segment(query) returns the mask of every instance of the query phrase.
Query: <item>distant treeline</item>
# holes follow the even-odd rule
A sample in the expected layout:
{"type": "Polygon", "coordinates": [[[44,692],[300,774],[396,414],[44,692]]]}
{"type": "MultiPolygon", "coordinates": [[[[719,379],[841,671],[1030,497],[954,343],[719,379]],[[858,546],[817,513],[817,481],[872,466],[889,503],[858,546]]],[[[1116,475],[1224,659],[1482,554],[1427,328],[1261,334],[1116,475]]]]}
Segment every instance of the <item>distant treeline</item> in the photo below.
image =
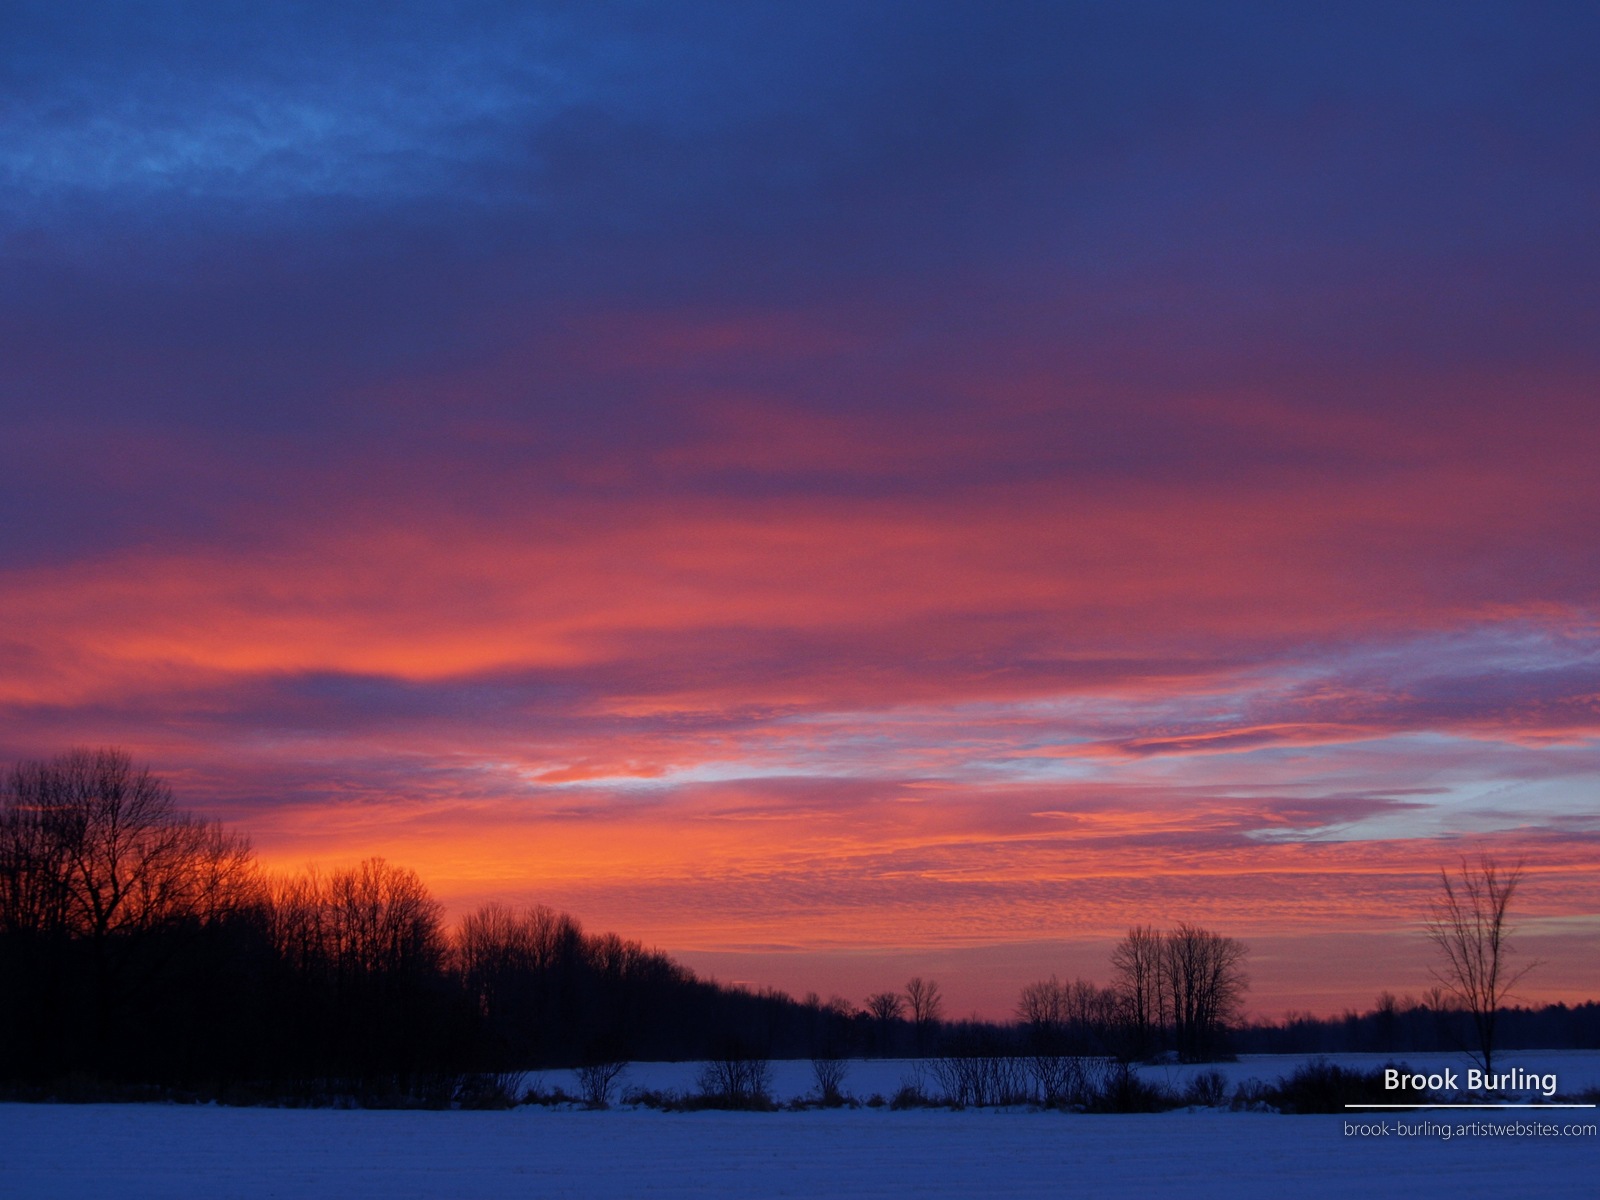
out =
{"type": "MultiPolygon", "coordinates": [[[[1319,1018],[1309,1014],[1290,1014],[1279,1022],[1247,1024],[1233,1030],[1231,1036],[1236,1052],[1256,1054],[1407,1053],[1472,1050],[1478,1045],[1471,1015],[1450,998],[1436,992],[1423,1000],[1382,995],[1371,1012],[1348,1011],[1340,1017],[1319,1018]]],[[[1572,1006],[1563,1003],[1534,1008],[1515,1007],[1500,1009],[1495,1040],[1499,1050],[1572,1048],[1600,1050],[1600,1003],[1591,1001],[1572,1006]]]]}
{"type": "MultiPolygon", "coordinates": [[[[244,837],[178,810],[167,786],[119,752],[77,750],[53,760],[20,764],[0,781],[0,1080],[11,1090],[54,1095],[70,1080],[149,1084],[219,1095],[242,1083],[279,1097],[383,1081],[398,1094],[415,1095],[440,1078],[627,1060],[905,1055],[1147,1058],[1169,1052],[1194,1061],[1238,1051],[1422,1050],[1466,1045],[1459,1012],[1394,1002],[1374,1013],[1328,1021],[1298,1017],[1280,1026],[1237,1026],[1245,948],[1234,940],[1186,925],[1167,932],[1137,928],[1116,949],[1112,987],[1047,980],[1023,990],[1014,1024],[944,1021],[938,984],[919,978],[864,1003],[730,987],[701,979],[667,956],[611,934],[587,934],[573,918],[546,908],[483,907],[451,929],[417,873],[375,857],[341,870],[275,877],[260,870],[244,837]]],[[[1596,1005],[1508,1014],[1505,1045],[1598,1046],[1596,1005]]]]}

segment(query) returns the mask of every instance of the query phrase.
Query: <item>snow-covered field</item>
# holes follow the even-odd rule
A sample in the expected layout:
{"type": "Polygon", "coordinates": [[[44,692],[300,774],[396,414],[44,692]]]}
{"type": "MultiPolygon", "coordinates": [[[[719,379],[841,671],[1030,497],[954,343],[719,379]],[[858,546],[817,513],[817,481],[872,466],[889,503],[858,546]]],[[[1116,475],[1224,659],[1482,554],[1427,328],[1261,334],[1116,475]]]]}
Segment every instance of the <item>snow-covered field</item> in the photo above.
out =
{"type": "MultiPolygon", "coordinates": [[[[862,1100],[876,1094],[888,1099],[908,1083],[930,1093],[937,1090],[934,1072],[927,1061],[912,1059],[870,1059],[849,1061],[842,1091],[862,1100]]],[[[1167,1084],[1180,1092],[1193,1074],[1216,1070],[1232,1085],[1252,1077],[1269,1083],[1287,1075],[1316,1056],[1245,1056],[1235,1062],[1193,1065],[1141,1066],[1138,1071],[1148,1080],[1167,1084]]],[[[1506,1052],[1494,1060],[1497,1074],[1517,1068],[1532,1074],[1556,1073],[1563,1094],[1600,1086],[1600,1051],[1506,1052]]],[[[1473,1060],[1460,1053],[1420,1053],[1416,1054],[1342,1054],[1326,1056],[1329,1061],[1365,1072],[1397,1061],[1425,1074],[1450,1069],[1462,1076],[1473,1060]]],[[[621,1091],[630,1087],[687,1093],[695,1090],[700,1068],[699,1063],[630,1063],[621,1081],[621,1091]]],[[[771,1065],[771,1092],[779,1102],[815,1095],[815,1082],[809,1061],[775,1061],[771,1065]]],[[[572,1095],[581,1091],[571,1071],[548,1071],[529,1074],[525,1083],[549,1092],[558,1088],[572,1095]]]]}
{"type": "MultiPolygon", "coordinates": [[[[1493,1114],[1439,1112],[1354,1118],[1188,1110],[1140,1117],[1029,1111],[856,1109],[770,1113],[583,1111],[529,1107],[495,1113],[251,1109],[147,1105],[0,1105],[0,1194],[9,1197],[412,1197],[765,1196],[966,1197],[1060,1196],[1393,1197],[1595,1197],[1600,1176],[1600,1137],[1526,1134],[1439,1136],[1438,1125],[1594,1124],[1596,1109],[1493,1114]],[[1387,1126],[1388,1135],[1352,1136],[1349,1124],[1387,1126]]],[[[1564,1092],[1600,1082],[1600,1054],[1516,1055],[1524,1069],[1559,1072],[1564,1092]]],[[[916,1063],[852,1063],[845,1089],[858,1095],[895,1090],[916,1063]]],[[[629,1069],[635,1085],[688,1089],[696,1077],[693,1064],[641,1064],[629,1069]]],[[[809,1063],[775,1064],[775,1091],[786,1098],[809,1089],[809,1063]]],[[[1276,1078],[1301,1060],[1253,1059],[1225,1068],[1234,1077],[1276,1078]]],[[[1440,1057],[1461,1068],[1460,1056],[1407,1056],[1416,1068],[1440,1057]]]]}

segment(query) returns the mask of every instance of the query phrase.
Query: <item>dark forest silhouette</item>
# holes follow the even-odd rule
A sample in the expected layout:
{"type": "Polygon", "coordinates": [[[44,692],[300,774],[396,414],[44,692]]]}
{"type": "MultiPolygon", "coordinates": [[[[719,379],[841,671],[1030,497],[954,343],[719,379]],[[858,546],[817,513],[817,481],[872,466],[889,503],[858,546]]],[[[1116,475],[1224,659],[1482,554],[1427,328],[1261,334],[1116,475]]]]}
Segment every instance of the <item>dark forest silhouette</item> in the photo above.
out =
{"type": "MultiPolygon", "coordinates": [[[[76,1080],[283,1100],[345,1091],[460,1102],[465,1081],[541,1066],[591,1067],[583,1087],[609,1087],[608,1065],[631,1059],[703,1059],[724,1069],[714,1084],[733,1094],[771,1057],[813,1058],[822,1095],[838,1094],[839,1060],[853,1055],[940,1055],[958,1087],[981,1088],[957,1060],[1028,1059],[1044,1090],[1070,1082],[1066,1060],[1089,1057],[1122,1063],[1168,1054],[1199,1062],[1231,1051],[1451,1050],[1463,1044],[1472,1020],[1436,996],[1425,1002],[1386,1001],[1370,1014],[1239,1027],[1243,944],[1191,926],[1132,930],[1113,956],[1114,985],[1048,980],[1024,989],[1015,1024],[945,1021],[937,983],[918,977],[859,1006],[842,999],[748,990],[701,979],[666,955],[612,934],[589,934],[572,917],[546,908],[483,907],[447,931],[440,906],[416,872],[375,857],[346,868],[274,879],[258,869],[246,838],[177,809],[169,788],[118,750],[76,750],[50,761],[19,764],[0,784],[0,1081],[30,1094],[58,1094],[76,1080]]],[[[1600,1046],[1600,1007],[1504,1013],[1504,1044],[1600,1046]]]]}
{"type": "Polygon", "coordinates": [[[611,934],[588,935],[573,918],[544,908],[516,911],[488,905],[447,933],[441,908],[415,872],[374,857],[347,869],[274,879],[257,870],[246,839],[177,810],[169,789],[118,751],[75,751],[49,762],[21,764],[6,778],[0,814],[0,1077],[36,1084],[73,1076],[208,1087],[244,1080],[291,1086],[310,1081],[392,1079],[402,1091],[435,1076],[646,1057],[699,1057],[733,1041],[769,1052],[806,1054],[821,1025],[838,1018],[774,992],[751,992],[704,981],[666,956],[611,934]]]}

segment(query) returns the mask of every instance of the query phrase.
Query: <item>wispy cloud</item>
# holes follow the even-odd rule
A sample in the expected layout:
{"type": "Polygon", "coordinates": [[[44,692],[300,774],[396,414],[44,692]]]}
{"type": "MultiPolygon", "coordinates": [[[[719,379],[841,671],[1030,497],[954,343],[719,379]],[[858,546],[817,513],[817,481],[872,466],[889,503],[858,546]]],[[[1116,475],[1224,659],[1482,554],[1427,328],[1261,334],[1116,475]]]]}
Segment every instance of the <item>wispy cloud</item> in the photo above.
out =
{"type": "Polygon", "coordinates": [[[381,19],[351,8],[163,7],[87,20],[40,4],[0,15],[14,115],[0,162],[0,620],[0,759],[49,754],[72,742],[122,742],[177,783],[183,800],[250,828],[274,864],[382,850],[424,868],[456,905],[487,894],[568,902],[592,917],[681,947],[1016,944],[1171,914],[1320,938],[1414,906],[1438,865],[1475,838],[1539,864],[1541,912],[1584,921],[1600,754],[1600,423],[1594,421],[1597,131],[1592,14],[1453,5],[1447,17],[1361,4],[1324,12],[817,5],[780,10],[410,4],[381,19]]]}

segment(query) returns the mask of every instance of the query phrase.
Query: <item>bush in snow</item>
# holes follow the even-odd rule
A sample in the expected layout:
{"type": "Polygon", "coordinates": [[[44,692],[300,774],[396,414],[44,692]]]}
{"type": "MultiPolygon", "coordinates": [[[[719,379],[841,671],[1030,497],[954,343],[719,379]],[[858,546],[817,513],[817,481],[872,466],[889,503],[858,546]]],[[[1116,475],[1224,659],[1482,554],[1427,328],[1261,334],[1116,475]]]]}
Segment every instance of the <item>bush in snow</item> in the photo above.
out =
{"type": "Polygon", "coordinates": [[[826,1107],[842,1107],[846,1102],[842,1089],[847,1070],[845,1059],[835,1057],[813,1057],[812,1062],[813,1075],[821,1102],[826,1107]]]}
{"type": "Polygon", "coordinates": [[[605,1061],[580,1067],[576,1072],[580,1090],[586,1106],[592,1109],[604,1109],[609,1107],[618,1081],[627,1066],[624,1061],[605,1061]]]}
{"type": "Polygon", "coordinates": [[[1270,1102],[1281,1111],[1291,1113],[1341,1113],[1350,1105],[1405,1102],[1425,1102],[1432,1098],[1428,1092],[1410,1088],[1390,1090],[1384,1088],[1384,1073],[1382,1069],[1365,1072],[1331,1063],[1324,1059],[1317,1059],[1301,1066],[1286,1078],[1281,1078],[1270,1093],[1270,1102]]]}
{"type": "Polygon", "coordinates": [[[699,1102],[706,1107],[771,1110],[774,1106],[770,1094],[770,1063],[735,1038],[726,1043],[719,1054],[706,1062],[699,1076],[699,1102]]]}
{"type": "Polygon", "coordinates": [[[1227,1099],[1227,1081],[1220,1071],[1210,1070],[1198,1073],[1189,1080],[1182,1096],[1186,1105],[1199,1107],[1221,1107],[1227,1099]]]}

